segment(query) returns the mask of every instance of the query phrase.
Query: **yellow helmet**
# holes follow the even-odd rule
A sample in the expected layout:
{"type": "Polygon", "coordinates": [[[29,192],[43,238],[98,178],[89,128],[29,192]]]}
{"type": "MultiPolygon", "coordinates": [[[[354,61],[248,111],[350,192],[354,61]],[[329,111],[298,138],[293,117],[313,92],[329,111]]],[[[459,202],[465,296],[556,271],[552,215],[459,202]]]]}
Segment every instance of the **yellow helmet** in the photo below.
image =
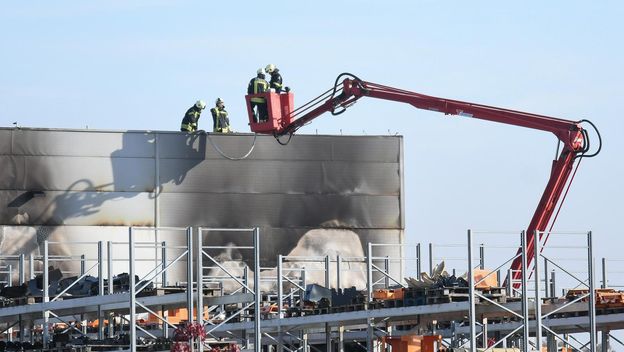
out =
{"type": "Polygon", "coordinates": [[[268,64],[265,69],[266,72],[270,74],[271,73],[276,69],[276,66],[273,64],[268,64]]]}

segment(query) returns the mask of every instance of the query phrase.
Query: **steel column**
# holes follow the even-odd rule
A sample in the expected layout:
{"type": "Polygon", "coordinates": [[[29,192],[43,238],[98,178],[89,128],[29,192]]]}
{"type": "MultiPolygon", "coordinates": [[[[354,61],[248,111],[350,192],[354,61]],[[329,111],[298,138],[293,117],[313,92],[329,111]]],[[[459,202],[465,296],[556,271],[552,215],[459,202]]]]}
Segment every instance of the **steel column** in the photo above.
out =
{"type": "Polygon", "coordinates": [[[162,272],[161,277],[161,282],[162,280],[161,286],[164,287],[168,285],[167,280],[167,272],[166,268],[167,264],[167,247],[166,249],[167,244],[166,241],[162,241],[161,244],[161,268],[162,272]]]}
{"type": "Polygon", "coordinates": [[[416,271],[417,269],[416,278],[418,280],[420,280],[421,272],[421,245],[419,242],[416,247],[416,271]]]}
{"type": "Polygon", "coordinates": [[[21,285],[25,283],[25,256],[24,254],[20,254],[19,257],[19,284],[21,285]]]}
{"type": "MultiPolygon", "coordinates": [[[[329,255],[325,255],[325,286],[327,289],[331,289],[330,266],[330,259],[329,255]]],[[[331,352],[332,350],[332,340],[331,336],[332,332],[331,326],[327,323],[325,325],[326,346],[326,350],[327,352],[331,352]]]]}
{"type": "Polygon", "coordinates": [[[541,346],[542,332],[541,297],[540,296],[540,270],[539,266],[541,251],[540,233],[537,231],[535,231],[534,236],[534,269],[535,291],[535,316],[536,326],[535,339],[536,347],[538,350],[541,346]]]}
{"type": "MultiPolygon", "coordinates": [[[[109,240],[107,243],[107,264],[108,286],[107,292],[110,296],[114,293],[113,280],[113,251],[112,244],[109,240]]],[[[114,313],[109,313],[109,317],[108,332],[107,337],[112,338],[114,334],[114,325],[113,323],[114,313]]]]}
{"type": "MultiPolygon", "coordinates": [[[[196,269],[197,295],[197,308],[196,306],[197,314],[196,321],[200,326],[204,327],[203,314],[204,310],[203,297],[203,284],[204,280],[203,269],[203,250],[202,231],[198,229],[196,239],[197,252],[196,261],[196,269]]],[[[198,351],[201,352],[203,351],[203,344],[198,339],[198,351]]],[[[190,250],[188,257],[190,261],[192,258],[192,253],[190,250]]]]}
{"type": "MultiPolygon", "coordinates": [[[[431,243],[429,243],[429,273],[431,277],[433,274],[433,267],[434,263],[433,254],[433,244],[431,243]]],[[[472,265],[471,262],[470,265],[472,265]]]]}
{"type": "Polygon", "coordinates": [[[476,323],[475,292],[474,271],[472,263],[473,249],[473,244],[472,231],[468,229],[467,233],[468,247],[468,271],[469,293],[469,312],[470,334],[470,351],[475,352],[477,347],[476,344],[476,323]]]}
{"type": "Polygon", "coordinates": [[[255,228],[254,231],[254,289],[255,293],[254,310],[254,352],[261,352],[261,332],[260,319],[261,321],[260,312],[260,302],[261,298],[260,279],[260,235],[259,228],[255,228]]]}
{"type": "Polygon", "coordinates": [[[596,328],[596,318],[595,295],[595,288],[594,261],[592,243],[592,233],[590,230],[587,235],[588,253],[588,265],[589,287],[589,309],[588,316],[589,314],[590,334],[590,352],[596,352],[596,337],[597,333],[596,328]]]}
{"type": "Polygon", "coordinates": [[[336,260],[336,267],[337,265],[336,272],[336,289],[339,293],[339,291],[342,287],[341,282],[341,269],[342,259],[340,255],[337,255],[336,260]]]}
{"type": "MultiPolygon", "coordinates": [[[[49,241],[44,239],[43,258],[43,302],[45,303],[49,302],[49,275],[48,271],[49,263],[49,241]]],[[[43,327],[43,342],[44,348],[47,348],[49,343],[49,310],[44,310],[43,314],[44,318],[43,327]]]]}
{"type": "MultiPolygon", "coordinates": [[[[98,258],[98,293],[99,297],[104,296],[104,269],[103,271],[104,265],[103,261],[104,255],[103,242],[99,240],[97,244],[98,258]]],[[[101,305],[98,305],[98,339],[102,340],[104,337],[104,320],[103,311],[101,305]]]]}
{"type": "Polygon", "coordinates": [[[601,288],[603,288],[603,289],[608,287],[607,274],[607,267],[606,258],[603,257],[602,260],[602,283],[601,288]]]}
{"type": "MultiPolygon", "coordinates": [[[[278,295],[277,300],[278,318],[283,320],[284,316],[282,308],[284,296],[283,298],[284,291],[283,293],[283,257],[280,253],[278,256],[277,271],[277,283],[278,295]]],[[[278,332],[277,351],[280,352],[284,351],[283,344],[283,335],[280,327],[278,327],[278,332]]]]}
{"type": "MultiPolygon", "coordinates": [[[[485,268],[485,264],[484,260],[485,250],[484,245],[483,243],[479,245],[479,268],[482,270],[486,269],[485,268]]],[[[472,263],[469,264],[472,265],[472,263]]]]}
{"type": "Polygon", "coordinates": [[[529,332],[530,327],[529,324],[529,316],[528,285],[527,253],[527,236],[526,231],[522,231],[521,236],[521,247],[522,251],[521,258],[522,291],[522,304],[523,326],[523,339],[522,344],[523,352],[530,352],[529,345],[530,345],[529,332]]]}
{"type": "Polygon", "coordinates": [[[137,345],[136,341],[137,337],[136,320],[136,293],[135,270],[135,243],[133,229],[131,226],[129,229],[129,278],[130,282],[129,286],[130,294],[130,323],[129,321],[130,328],[129,332],[130,338],[130,352],[137,352],[137,345]]]}
{"type": "Polygon", "coordinates": [[[609,336],[610,332],[609,330],[602,330],[601,335],[602,339],[601,344],[601,352],[609,352],[610,342],[609,336]]]}
{"type": "Polygon", "coordinates": [[[186,231],[187,249],[187,288],[186,292],[187,296],[187,304],[188,322],[194,322],[193,315],[194,306],[193,301],[193,293],[194,289],[193,284],[193,249],[193,232],[192,227],[188,227],[186,231]]]}
{"type": "Polygon", "coordinates": [[[384,269],[385,273],[384,278],[384,284],[385,288],[388,288],[390,285],[390,279],[388,275],[389,275],[389,268],[390,264],[388,256],[387,255],[384,259],[384,269]]]}

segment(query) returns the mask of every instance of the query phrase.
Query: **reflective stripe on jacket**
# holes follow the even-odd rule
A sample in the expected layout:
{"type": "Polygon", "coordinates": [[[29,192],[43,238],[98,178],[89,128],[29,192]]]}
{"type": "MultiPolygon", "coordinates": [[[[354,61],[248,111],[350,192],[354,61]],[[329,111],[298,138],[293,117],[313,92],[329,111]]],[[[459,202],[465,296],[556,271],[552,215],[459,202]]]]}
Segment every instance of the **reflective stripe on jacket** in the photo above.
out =
{"type": "Polygon", "coordinates": [[[201,110],[194,105],[188,109],[181,123],[181,130],[185,130],[191,132],[197,130],[198,125],[198,121],[201,115],[201,110]]]}
{"type": "MultiPolygon", "coordinates": [[[[249,83],[248,88],[248,94],[256,94],[263,93],[268,91],[269,85],[266,80],[262,78],[257,77],[252,79],[249,83]]],[[[255,97],[250,99],[253,103],[265,103],[265,98],[259,97],[255,97]]]]}
{"type": "Polygon", "coordinates": [[[229,120],[227,111],[224,109],[220,109],[217,107],[211,108],[211,112],[213,119],[213,132],[225,132],[223,133],[229,132],[229,120]]]}

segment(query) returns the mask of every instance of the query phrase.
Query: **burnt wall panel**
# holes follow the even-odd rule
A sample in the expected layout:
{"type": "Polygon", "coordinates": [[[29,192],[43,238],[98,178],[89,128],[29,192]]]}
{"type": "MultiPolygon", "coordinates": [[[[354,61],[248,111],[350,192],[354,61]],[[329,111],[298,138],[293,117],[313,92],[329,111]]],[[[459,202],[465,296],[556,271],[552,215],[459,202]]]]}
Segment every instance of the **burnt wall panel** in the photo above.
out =
{"type": "Polygon", "coordinates": [[[26,190],[51,190],[132,192],[150,192],[154,191],[155,169],[155,160],[147,158],[72,157],[56,156],[51,157],[39,156],[24,157],[26,170],[24,184],[26,190]]]}
{"type": "Polygon", "coordinates": [[[320,227],[363,228],[400,228],[399,201],[396,196],[291,195],[287,194],[226,194],[196,193],[180,194],[162,193],[160,197],[160,226],[178,226],[195,225],[235,227],[263,226],[272,227],[320,227]]]}
{"type": "Polygon", "coordinates": [[[226,160],[216,149],[233,156],[246,154],[255,137],[249,134],[212,135],[171,132],[122,132],[22,129],[13,131],[13,154],[0,160],[5,166],[0,174],[0,183],[7,192],[3,193],[0,212],[3,223],[74,224],[130,223],[135,224],[236,226],[307,227],[402,228],[401,192],[402,178],[400,150],[402,138],[392,136],[295,136],[288,145],[282,146],[269,136],[258,136],[253,153],[245,160],[226,160]]]}
{"type": "Polygon", "coordinates": [[[332,160],[368,161],[399,163],[399,156],[398,151],[402,142],[402,137],[398,136],[394,138],[389,137],[375,136],[365,138],[350,136],[340,138],[334,138],[333,143],[332,160]]]}
{"type": "Polygon", "coordinates": [[[24,170],[24,158],[19,156],[5,155],[0,155],[0,189],[9,190],[15,189],[19,189],[23,188],[24,170]]]}
{"type": "Polygon", "coordinates": [[[282,146],[271,136],[257,135],[254,140],[254,135],[246,134],[227,135],[215,134],[203,134],[167,133],[158,135],[159,152],[161,158],[190,159],[222,159],[223,157],[218,153],[217,148],[224,154],[233,157],[240,157],[246,154],[253,145],[254,147],[253,153],[249,156],[248,160],[331,160],[331,137],[325,136],[316,136],[312,139],[308,136],[295,136],[287,147],[282,146]]]}
{"type": "Polygon", "coordinates": [[[112,132],[45,130],[22,130],[14,130],[13,149],[14,154],[29,155],[62,156],[91,156],[114,157],[148,157],[153,158],[155,154],[154,135],[148,132],[112,132]]]}
{"type": "Polygon", "coordinates": [[[154,226],[154,204],[153,195],[149,193],[115,192],[84,192],[62,191],[46,191],[41,194],[37,194],[30,191],[0,191],[0,222],[4,224],[61,225],[135,225],[154,226]]]}
{"type": "Polygon", "coordinates": [[[194,160],[186,159],[165,159],[160,161],[160,182],[163,186],[162,193],[191,192],[234,193],[337,194],[398,195],[400,191],[399,164],[395,163],[311,161],[250,160],[244,163],[227,160],[207,160],[196,164],[194,160]],[[182,180],[180,170],[188,170],[182,180]]]}
{"type": "Polygon", "coordinates": [[[0,129],[0,155],[9,154],[11,154],[11,139],[12,129],[0,129]]]}

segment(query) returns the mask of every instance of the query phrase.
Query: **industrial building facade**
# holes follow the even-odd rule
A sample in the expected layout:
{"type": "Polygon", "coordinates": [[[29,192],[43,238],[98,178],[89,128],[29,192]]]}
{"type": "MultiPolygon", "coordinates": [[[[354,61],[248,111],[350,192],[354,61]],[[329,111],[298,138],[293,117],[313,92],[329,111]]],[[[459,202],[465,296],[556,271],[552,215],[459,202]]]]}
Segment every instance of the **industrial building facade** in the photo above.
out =
{"type": "MultiPolygon", "coordinates": [[[[128,226],[169,227],[197,226],[225,228],[261,227],[263,236],[261,252],[263,264],[272,266],[277,254],[360,256],[364,254],[366,243],[402,243],[404,225],[402,136],[322,136],[298,135],[285,147],[271,137],[242,134],[221,135],[191,134],[175,132],[24,129],[0,129],[0,222],[2,226],[0,251],[2,255],[37,254],[44,239],[69,244],[51,247],[52,254],[89,253],[84,249],[73,249],[71,242],[106,240],[124,241],[128,226]],[[253,144],[254,150],[246,159],[228,160],[224,155],[236,157],[246,154],[253,144]]],[[[170,231],[162,230],[142,233],[142,241],[181,243],[185,239],[170,231]]],[[[228,233],[213,232],[204,242],[212,245],[245,244],[248,239],[228,233]]],[[[226,253],[237,258],[248,259],[245,253],[226,253]]],[[[386,255],[398,256],[399,252],[386,255]]]]}

